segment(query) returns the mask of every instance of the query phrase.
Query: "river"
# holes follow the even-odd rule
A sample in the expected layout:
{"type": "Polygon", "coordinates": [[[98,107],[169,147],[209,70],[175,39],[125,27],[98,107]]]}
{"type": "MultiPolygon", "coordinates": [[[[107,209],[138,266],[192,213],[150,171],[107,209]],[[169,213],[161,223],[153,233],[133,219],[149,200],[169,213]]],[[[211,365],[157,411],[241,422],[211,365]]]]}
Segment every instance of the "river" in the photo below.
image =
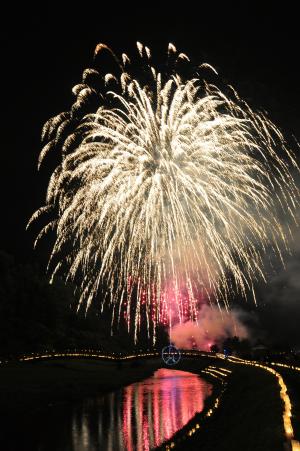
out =
{"type": "Polygon", "coordinates": [[[35,437],[36,449],[41,451],[148,451],[158,446],[180,429],[198,412],[203,411],[205,398],[211,393],[212,387],[209,383],[195,374],[183,371],[161,368],[155,372],[153,376],[140,382],[135,383],[111,393],[91,398],[54,410],[49,419],[49,424],[43,427],[35,437]]]}

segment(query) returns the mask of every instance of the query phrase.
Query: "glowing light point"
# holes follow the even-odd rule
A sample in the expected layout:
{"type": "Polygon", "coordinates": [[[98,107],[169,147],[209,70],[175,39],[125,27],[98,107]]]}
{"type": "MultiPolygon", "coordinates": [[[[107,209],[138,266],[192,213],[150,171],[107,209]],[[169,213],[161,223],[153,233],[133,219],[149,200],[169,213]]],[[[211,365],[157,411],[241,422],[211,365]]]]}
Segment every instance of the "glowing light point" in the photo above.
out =
{"type": "Polygon", "coordinates": [[[168,345],[162,349],[162,358],[165,364],[170,366],[175,365],[179,362],[181,358],[181,354],[179,350],[174,346],[172,345],[168,345]]]}

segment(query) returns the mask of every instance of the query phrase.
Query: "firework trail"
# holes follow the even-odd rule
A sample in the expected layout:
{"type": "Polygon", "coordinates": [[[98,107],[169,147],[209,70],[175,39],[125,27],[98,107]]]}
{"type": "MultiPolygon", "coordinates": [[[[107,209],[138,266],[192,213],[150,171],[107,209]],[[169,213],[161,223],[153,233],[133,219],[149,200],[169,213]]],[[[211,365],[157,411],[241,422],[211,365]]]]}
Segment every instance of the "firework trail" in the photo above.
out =
{"type": "Polygon", "coordinates": [[[293,219],[298,200],[298,192],[290,171],[297,165],[281,133],[264,114],[253,112],[232,88],[220,89],[202,74],[215,77],[214,69],[207,64],[196,67],[191,78],[181,74],[192,66],[186,54],[178,53],[174,45],[169,44],[166,68],[162,74],[153,66],[150,50],[138,42],[138,64],[133,64],[125,53],[119,59],[106,45],[98,44],[95,53],[95,67],[104,53],[110,56],[116,66],[113,74],[94,69],[85,69],[81,83],[72,88],[76,99],[70,110],[52,118],[45,124],[42,135],[44,145],[39,160],[39,166],[48,152],[55,149],[60,152],[61,161],[50,178],[45,205],[32,216],[31,222],[43,214],[50,219],[37,237],[37,241],[49,230],[55,230],[56,239],[49,262],[53,278],[57,272],[80,285],[80,304],[87,308],[97,296],[113,306],[113,321],[124,315],[136,338],[144,314],[149,332],[155,338],[156,324],[197,318],[197,307],[203,298],[227,304],[231,292],[247,293],[253,289],[253,281],[258,277],[264,278],[262,258],[267,247],[280,255],[280,245],[286,242],[287,233],[277,220],[279,213],[293,219]]]}

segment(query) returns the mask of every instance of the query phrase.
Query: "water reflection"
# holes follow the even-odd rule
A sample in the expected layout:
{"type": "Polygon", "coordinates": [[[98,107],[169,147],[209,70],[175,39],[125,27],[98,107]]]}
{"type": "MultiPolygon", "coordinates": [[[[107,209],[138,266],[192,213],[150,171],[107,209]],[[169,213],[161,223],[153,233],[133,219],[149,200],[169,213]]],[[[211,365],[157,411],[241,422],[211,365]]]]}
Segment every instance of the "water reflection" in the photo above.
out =
{"type": "Polygon", "coordinates": [[[194,374],[182,371],[166,369],[159,369],[154,376],[139,383],[133,384],[123,389],[97,399],[88,400],[79,406],[74,407],[72,415],[72,451],[137,451],[146,451],[154,448],[170,437],[193,417],[195,413],[203,411],[204,401],[211,391],[211,385],[194,374]]]}

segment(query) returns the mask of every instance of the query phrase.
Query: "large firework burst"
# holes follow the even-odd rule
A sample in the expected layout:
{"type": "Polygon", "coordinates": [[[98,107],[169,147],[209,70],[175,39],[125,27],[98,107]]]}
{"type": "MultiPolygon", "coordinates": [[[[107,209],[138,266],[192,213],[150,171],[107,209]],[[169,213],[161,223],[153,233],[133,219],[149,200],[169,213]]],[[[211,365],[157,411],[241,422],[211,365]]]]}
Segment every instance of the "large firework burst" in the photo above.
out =
{"type": "Polygon", "coordinates": [[[195,317],[200,296],[228,303],[230,291],[246,293],[257,276],[264,277],[262,258],[267,247],[280,254],[280,242],[286,241],[286,232],[277,219],[280,209],[293,219],[298,193],[290,170],[296,163],[280,132],[264,114],[255,112],[231,90],[230,94],[205,81],[204,70],[215,71],[207,64],[195,69],[193,77],[183,77],[178,66],[188,63],[188,56],[178,53],[171,43],[168,49],[168,70],[162,74],[152,66],[150,50],[138,42],[139,66],[133,65],[125,53],[119,60],[106,45],[98,44],[95,54],[96,61],[103,52],[110,54],[117,64],[114,75],[90,68],[84,71],[82,83],[72,88],[76,99],[70,111],[58,115],[46,123],[43,130],[44,147],[40,156],[39,165],[51,149],[58,148],[62,157],[49,182],[46,205],[33,215],[32,220],[46,212],[54,212],[55,216],[40,233],[37,240],[52,227],[57,234],[50,260],[53,275],[60,271],[69,279],[80,281],[80,302],[88,307],[96,296],[111,302],[116,318],[125,310],[129,328],[133,323],[136,338],[142,312],[153,327],[160,321],[171,322],[174,315],[180,320],[195,317]],[[141,69],[139,79],[132,74],[137,67],[141,69]]]}

